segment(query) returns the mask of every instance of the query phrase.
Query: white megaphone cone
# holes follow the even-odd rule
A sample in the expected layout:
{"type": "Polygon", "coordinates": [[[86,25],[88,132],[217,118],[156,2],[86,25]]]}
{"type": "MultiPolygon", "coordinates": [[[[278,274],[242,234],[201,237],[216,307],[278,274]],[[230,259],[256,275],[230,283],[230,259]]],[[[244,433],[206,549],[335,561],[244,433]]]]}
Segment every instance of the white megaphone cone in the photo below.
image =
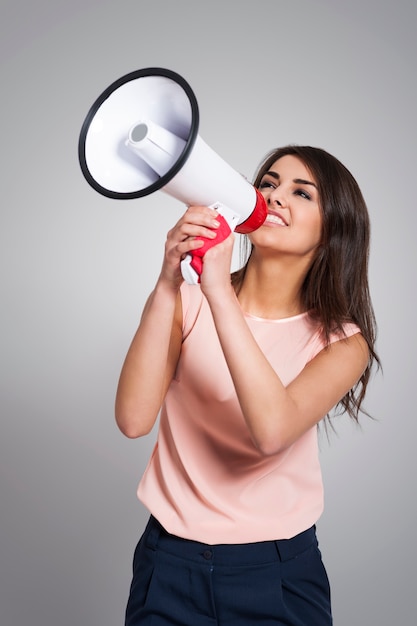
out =
{"type": "MultiPolygon", "coordinates": [[[[96,191],[110,198],[123,199],[139,198],[160,189],[188,205],[214,206],[226,221],[230,229],[242,233],[251,232],[262,225],[266,217],[266,206],[262,195],[245,179],[213,151],[198,135],[199,113],[196,99],[188,83],[180,76],[172,71],[159,68],[149,68],[134,72],[122,77],[107,88],[91,107],[82,127],[79,140],[79,161],[85,178],[96,191]]],[[[182,274],[188,283],[198,283],[201,270],[201,258],[189,255],[182,263],[182,274]]]]}

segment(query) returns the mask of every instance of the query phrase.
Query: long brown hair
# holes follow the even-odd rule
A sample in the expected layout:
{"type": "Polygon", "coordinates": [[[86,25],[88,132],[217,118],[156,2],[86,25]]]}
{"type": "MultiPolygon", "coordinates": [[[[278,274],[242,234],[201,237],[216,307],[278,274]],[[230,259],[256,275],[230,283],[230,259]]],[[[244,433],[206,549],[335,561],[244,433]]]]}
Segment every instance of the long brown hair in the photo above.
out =
{"type": "MultiPolygon", "coordinates": [[[[369,347],[369,361],[366,369],[357,384],[338,403],[337,408],[357,421],[360,411],[367,413],[361,408],[373,365],[381,365],[375,350],[376,334],[376,322],[368,285],[368,267],[370,236],[370,223],[367,207],[357,182],[347,168],[337,159],[323,149],[307,146],[290,145],[271,151],[258,169],[253,186],[258,187],[263,176],[279,158],[289,155],[299,158],[311,173],[317,185],[322,216],[322,241],[302,286],[301,299],[304,309],[321,324],[323,336],[327,346],[332,332],[343,332],[343,325],[347,322],[354,322],[359,328],[369,347]]],[[[232,283],[238,291],[243,281],[251,250],[249,249],[245,265],[232,275],[232,283]]]]}

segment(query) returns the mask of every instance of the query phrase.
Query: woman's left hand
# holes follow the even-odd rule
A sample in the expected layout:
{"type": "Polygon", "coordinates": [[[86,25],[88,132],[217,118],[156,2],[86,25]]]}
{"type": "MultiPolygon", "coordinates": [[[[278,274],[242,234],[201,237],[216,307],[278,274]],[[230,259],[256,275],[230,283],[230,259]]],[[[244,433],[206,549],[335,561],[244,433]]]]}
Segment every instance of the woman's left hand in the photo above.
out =
{"type": "Polygon", "coordinates": [[[224,296],[226,292],[232,292],[230,273],[234,241],[233,231],[224,241],[211,247],[205,254],[203,258],[203,269],[200,281],[202,291],[209,301],[213,297],[224,296]]]}

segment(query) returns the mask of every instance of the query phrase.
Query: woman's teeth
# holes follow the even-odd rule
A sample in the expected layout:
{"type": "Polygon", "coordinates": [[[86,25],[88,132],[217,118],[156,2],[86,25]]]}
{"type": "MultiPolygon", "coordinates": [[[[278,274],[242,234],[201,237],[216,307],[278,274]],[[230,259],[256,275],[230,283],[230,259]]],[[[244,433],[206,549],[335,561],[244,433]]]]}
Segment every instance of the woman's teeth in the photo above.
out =
{"type": "Polygon", "coordinates": [[[265,221],[268,222],[277,224],[283,226],[287,226],[287,225],[279,216],[272,214],[268,214],[265,221]]]}

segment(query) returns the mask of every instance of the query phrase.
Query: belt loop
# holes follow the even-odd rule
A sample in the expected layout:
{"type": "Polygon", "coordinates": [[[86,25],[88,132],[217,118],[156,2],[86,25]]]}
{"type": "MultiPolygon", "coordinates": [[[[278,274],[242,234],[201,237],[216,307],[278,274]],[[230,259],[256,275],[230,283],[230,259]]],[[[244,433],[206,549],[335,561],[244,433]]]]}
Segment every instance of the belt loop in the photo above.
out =
{"type": "Polygon", "coordinates": [[[154,551],[157,547],[158,542],[160,535],[160,527],[158,523],[155,518],[151,516],[148,523],[148,534],[146,540],[146,545],[154,551]]]}
{"type": "Polygon", "coordinates": [[[301,533],[290,539],[278,540],[274,542],[281,562],[289,560],[295,557],[310,547],[313,543],[317,542],[315,525],[309,529],[301,533]]]}
{"type": "Polygon", "coordinates": [[[282,562],[284,559],[283,560],[283,556],[281,553],[280,547],[280,543],[282,543],[282,541],[280,540],[275,540],[274,542],[277,553],[280,561],[282,562]]]}

